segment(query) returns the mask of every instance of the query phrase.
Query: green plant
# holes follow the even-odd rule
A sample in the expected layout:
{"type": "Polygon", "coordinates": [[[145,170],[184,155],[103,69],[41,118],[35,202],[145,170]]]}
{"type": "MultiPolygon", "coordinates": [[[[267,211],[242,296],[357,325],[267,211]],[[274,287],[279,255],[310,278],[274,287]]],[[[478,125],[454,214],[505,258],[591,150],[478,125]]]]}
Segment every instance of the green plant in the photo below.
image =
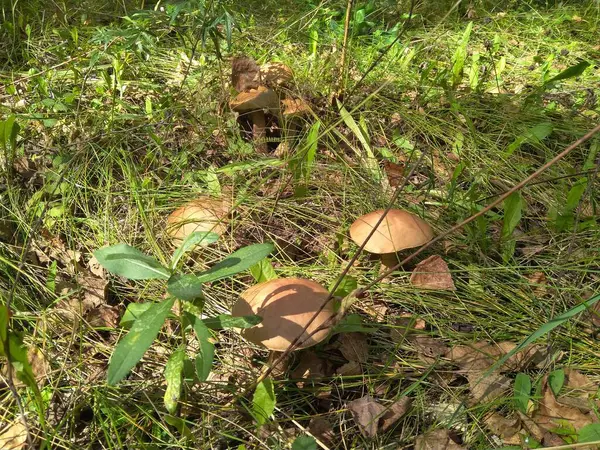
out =
{"type": "Polygon", "coordinates": [[[176,270],[184,254],[198,245],[207,245],[218,240],[218,235],[210,232],[196,232],[189,235],[172,255],[170,267],[165,267],[154,258],[126,244],[119,244],[97,250],[94,254],[101,265],[112,274],[135,280],[166,279],[167,298],[159,303],[131,304],[121,322],[123,326],[130,325],[129,333],[120,340],[111,357],[108,372],[108,383],[113,385],[122,380],[139,361],[155,339],[167,318],[171,316],[171,310],[176,301],[181,301],[180,314],[176,317],[180,323],[183,343],[172,353],[166,366],[165,375],[168,387],[165,396],[165,405],[171,414],[175,411],[181,392],[181,378],[186,359],[186,334],[193,329],[199,342],[199,348],[195,360],[196,375],[200,381],[206,380],[211,370],[214,352],[211,329],[234,327],[241,328],[254,326],[261,321],[258,316],[233,317],[226,315],[209,318],[202,318],[203,303],[202,284],[233,276],[248,269],[265,258],[274,249],[271,243],[256,244],[239,249],[206,271],[198,274],[184,274],[176,270]]]}

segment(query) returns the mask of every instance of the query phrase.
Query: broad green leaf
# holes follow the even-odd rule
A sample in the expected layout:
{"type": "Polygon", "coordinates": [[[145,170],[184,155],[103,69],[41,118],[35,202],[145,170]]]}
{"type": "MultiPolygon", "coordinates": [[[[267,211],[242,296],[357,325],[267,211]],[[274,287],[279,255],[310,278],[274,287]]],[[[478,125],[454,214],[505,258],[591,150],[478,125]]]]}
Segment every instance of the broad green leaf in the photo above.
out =
{"type": "Polygon", "coordinates": [[[376,328],[366,326],[362,323],[362,319],[360,315],[356,314],[349,314],[344,317],[333,329],[332,334],[346,333],[353,332],[357,332],[370,333],[376,331],[376,328]]]}
{"type": "Polygon", "coordinates": [[[551,134],[553,130],[553,124],[546,122],[540,123],[527,130],[522,134],[517,137],[506,149],[503,153],[507,156],[509,156],[516,151],[522,145],[526,143],[538,143],[540,142],[551,134]]]}
{"type": "Polygon", "coordinates": [[[167,414],[167,415],[162,416],[167,423],[172,426],[175,427],[180,434],[181,435],[191,442],[194,442],[196,438],[187,425],[185,420],[179,417],[167,414]]]}
{"type": "Polygon", "coordinates": [[[198,275],[198,279],[203,283],[210,282],[229,277],[238,273],[246,270],[269,255],[273,250],[275,246],[271,243],[263,243],[248,246],[238,250],[217,264],[207,271],[198,275]]]}
{"type": "Polygon", "coordinates": [[[170,298],[160,303],[153,303],[133,324],[130,330],[125,337],[120,340],[111,357],[108,369],[108,385],[114,385],[124,378],[129,372],[139,361],[157,336],[175,301],[175,298],[170,298]]]}
{"type": "Polygon", "coordinates": [[[574,212],[586,191],[588,183],[588,179],[584,177],[576,181],[569,191],[566,201],[559,214],[557,213],[555,225],[557,231],[564,231],[573,227],[575,218],[574,212]]]}
{"type": "Polygon", "coordinates": [[[167,292],[177,298],[187,301],[191,301],[202,296],[202,283],[195,274],[191,274],[181,275],[177,274],[172,276],[167,283],[167,292]]]}
{"type": "Polygon", "coordinates": [[[120,326],[125,328],[129,328],[134,322],[136,320],[154,304],[152,303],[130,303],[127,307],[125,312],[122,317],[120,321],[120,326]]]}
{"type": "Polygon", "coordinates": [[[600,442],[600,423],[594,423],[583,426],[579,431],[578,436],[578,443],[600,442]]]}
{"type": "Polygon", "coordinates": [[[215,242],[219,239],[219,235],[217,233],[209,232],[193,232],[187,236],[181,244],[174,253],[172,257],[172,261],[171,266],[174,270],[178,264],[183,255],[197,245],[206,246],[215,242]]]}
{"type": "Polygon", "coordinates": [[[503,356],[486,371],[483,375],[483,377],[487,376],[505,364],[512,356],[521,351],[541,337],[543,336],[570,319],[587,310],[600,300],[600,293],[550,320],[530,335],[510,351],[503,356]]]}
{"type": "Polygon", "coordinates": [[[505,262],[509,260],[514,255],[515,242],[512,238],[512,234],[520,221],[522,216],[523,201],[520,192],[515,192],[508,197],[504,202],[504,218],[502,231],[501,235],[503,248],[503,257],[505,262]]]}
{"type": "Polygon", "coordinates": [[[214,330],[233,328],[250,328],[262,322],[263,318],[257,315],[252,315],[235,317],[230,315],[224,314],[202,320],[207,327],[214,330]]]}
{"type": "MultiPolygon", "coordinates": [[[[358,285],[357,280],[354,276],[346,275],[339,284],[334,292],[334,296],[341,297],[345,297],[355,290],[356,290],[358,285]]],[[[336,285],[337,280],[334,280],[329,287],[329,292],[336,285]]]]}
{"type": "Polygon", "coordinates": [[[295,440],[292,445],[292,450],[317,450],[317,443],[315,439],[311,436],[305,435],[301,435],[303,436],[298,436],[295,440]]]}
{"type": "Polygon", "coordinates": [[[259,425],[263,425],[273,413],[276,404],[276,400],[273,383],[271,378],[267,378],[259,383],[256,388],[254,393],[252,409],[254,414],[254,416],[259,425]]]}
{"type": "Polygon", "coordinates": [[[252,275],[257,283],[261,283],[267,281],[277,278],[277,275],[268,257],[257,263],[250,267],[250,271],[252,275]]]}
{"type": "Polygon", "coordinates": [[[36,381],[35,376],[31,367],[27,353],[27,350],[23,343],[22,336],[14,332],[9,332],[5,342],[8,344],[10,356],[10,360],[17,378],[27,386],[33,390],[35,401],[40,419],[44,425],[44,413],[45,407],[44,402],[36,381]]]}
{"type": "Polygon", "coordinates": [[[199,349],[196,358],[196,373],[200,382],[206,381],[212,369],[215,348],[213,343],[210,340],[212,336],[210,331],[203,321],[187,313],[187,316],[192,324],[199,342],[199,349]]]}
{"type": "Polygon", "coordinates": [[[109,247],[98,249],[94,254],[99,263],[108,271],[114,274],[135,280],[150,279],[168,279],[171,275],[168,269],[164,267],[154,258],[143,253],[137,249],[126,244],[119,244],[109,247]]]}
{"type": "Polygon", "coordinates": [[[523,373],[518,373],[515,380],[514,391],[514,399],[516,408],[526,415],[527,412],[527,408],[531,393],[531,380],[529,376],[523,373]]]}
{"type": "Polygon", "coordinates": [[[569,67],[550,79],[545,82],[546,85],[550,83],[562,80],[579,76],[584,72],[586,68],[590,66],[590,63],[586,61],[581,61],[575,65],[569,67]]]}
{"type": "Polygon", "coordinates": [[[473,25],[473,22],[469,22],[462,36],[458,46],[455,51],[452,60],[452,85],[457,86],[461,82],[463,75],[463,70],[467,54],[467,49],[473,25]]]}
{"type": "Polygon", "coordinates": [[[167,385],[164,396],[165,407],[170,414],[174,414],[177,408],[177,404],[180,398],[182,382],[182,371],[184,366],[185,354],[185,347],[181,346],[173,352],[166,365],[165,370],[165,378],[167,385]]]}
{"type": "Polygon", "coordinates": [[[548,375],[548,384],[555,396],[558,396],[564,384],[565,380],[565,373],[563,369],[559,369],[552,372],[548,375]]]}

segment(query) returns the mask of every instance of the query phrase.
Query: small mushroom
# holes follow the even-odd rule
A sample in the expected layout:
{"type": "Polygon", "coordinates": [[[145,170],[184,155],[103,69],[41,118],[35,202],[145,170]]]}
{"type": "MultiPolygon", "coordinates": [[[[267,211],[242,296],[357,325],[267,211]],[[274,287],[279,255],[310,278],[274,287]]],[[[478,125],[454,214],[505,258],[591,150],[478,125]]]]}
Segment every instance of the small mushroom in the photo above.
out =
{"type": "Polygon", "coordinates": [[[283,109],[282,111],[283,121],[287,134],[293,137],[301,126],[301,118],[310,115],[311,109],[309,105],[301,98],[287,98],[282,100],[283,109]]]}
{"type": "Polygon", "coordinates": [[[242,293],[240,297],[232,309],[232,316],[258,315],[262,317],[262,322],[253,327],[242,330],[242,336],[249,341],[273,351],[285,351],[297,337],[301,336],[297,349],[303,349],[314,345],[325,339],[334,323],[330,321],[323,330],[318,331],[308,339],[306,337],[315,330],[325,324],[328,319],[335,314],[331,299],[304,333],[303,330],[318,309],[323,305],[329,294],[327,290],[317,283],[306,279],[296,278],[281,278],[268,281],[251,287],[242,293]]]}
{"type": "MultiPolygon", "coordinates": [[[[381,255],[382,271],[392,267],[398,263],[396,252],[409,248],[420,246],[430,241],[433,237],[433,232],[429,224],[417,216],[406,211],[398,209],[391,209],[367,243],[364,249],[371,253],[381,255]]],[[[361,246],[386,210],[380,209],[359,217],[350,227],[350,236],[357,245],[361,246]]]]}
{"type": "Polygon", "coordinates": [[[272,62],[261,65],[259,74],[262,84],[273,87],[281,86],[284,85],[293,79],[293,71],[286,65],[279,62],[272,62]]]}
{"type": "Polygon", "coordinates": [[[224,201],[206,196],[202,196],[183,205],[170,214],[167,220],[167,232],[172,239],[175,245],[179,245],[187,236],[194,232],[210,231],[221,235],[225,233],[227,229],[225,221],[229,212],[229,208],[224,201]]]}
{"type": "Polygon", "coordinates": [[[252,124],[253,134],[253,139],[257,145],[257,150],[263,153],[267,152],[267,145],[264,141],[266,123],[264,110],[272,111],[278,109],[278,96],[274,91],[260,85],[257,89],[252,89],[246,92],[242,92],[235,97],[230,103],[231,109],[239,113],[248,113],[252,124]]]}

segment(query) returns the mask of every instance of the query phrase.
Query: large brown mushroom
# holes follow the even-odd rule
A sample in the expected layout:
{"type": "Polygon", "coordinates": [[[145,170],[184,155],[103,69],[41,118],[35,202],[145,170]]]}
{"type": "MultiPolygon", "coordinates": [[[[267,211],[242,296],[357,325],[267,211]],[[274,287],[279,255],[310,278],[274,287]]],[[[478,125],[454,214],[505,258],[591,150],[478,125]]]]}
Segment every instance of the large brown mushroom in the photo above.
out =
{"type": "Polygon", "coordinates": [[[263,346],[273,351],[285,351],[296,338],[301,335],[297,349],[302,349],[315,345],[326,338],[333,324],[333,320],[324,325],[334,314],[333,302],[330,300],[306,331],[302,331],[316,312],[324,303],[329,294],[327,290],[317,283],[306,279],[296,278],[282,278],[272,280],[253,286],[242,293],[232,310],[232,316],[258,315],[262,317],[262,322],[256,326],[242,330],[242,336],[250,342],[263,346]],[[307,335],[323,325],[324,329],[317,332],[308,339],[307,335]]]}
{"type": "MultiPolygon", "coordinates": [[[[390,209],[385,217],[365,246],[365,250],[371,253],[381,255],[382,271],[397,264],[398,260],[396,253],[405,249],[420,246],[430,241],[433,237],[433,232],[429,224],[414,214],[398,209],[390,209]]],[[[350,227],[350,236],[357,245],[361,246],[365,241],[386,210],[380,209],[359,217],[350,227]]]]}
{"type": "Polygon", "coordinates": [[[170,214],[167,220],[167,232],[177,246],[189,235],[194,232],[210,231],[221,235],[225,233],[227,229],[225,221],[229,212],[229,208],[225,201],[207,196],[202,196],[183,205],[170,214]]]}
{"type": "Polygon", "coordinates": [[[265,110],[269,112],[277,110],[279,102],[277,94],[273,90],[260,86],[256,89],[252,89],[246,92],[241,92],[229,103],[232,110],[241,114],[247,113],[252,124],[253,135],[253,139],[257,146],[257,150],[263,152],[267,152],[267,145],[264,139],[266,134],[265,129],[266,125],[265,114],[265,110]]]}
{"type": "Polygon", "coordinates": [[[279,62],[272,62],[261,65],[259,73],[261,84],[272,87],[276,87],[285,85],[293,79],[293,71],[286,65],[279,62]]]}

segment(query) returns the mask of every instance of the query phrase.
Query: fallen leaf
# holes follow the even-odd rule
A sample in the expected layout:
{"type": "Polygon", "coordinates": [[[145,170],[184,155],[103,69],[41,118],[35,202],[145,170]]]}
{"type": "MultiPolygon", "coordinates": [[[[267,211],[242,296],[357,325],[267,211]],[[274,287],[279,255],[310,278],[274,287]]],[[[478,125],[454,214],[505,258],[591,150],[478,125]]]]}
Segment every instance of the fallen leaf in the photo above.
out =
{"type": "Polygon", "coordinates": [[[383,415],[381,419],[381,430],[384,432],[388,431],[398,420],[408,412],[412,404],[412,399],[408,397],[403,397],[392,404],[383,415]]]}
{"type": "Polygon", "coordinates": [[[38,383],[44,383],[51,369],[49,362],[39,348],[35,346],[29,348],[27,353],[29,362],[31,366],[34,375],[38,383]]]}
{"type": "Polygon", "coordinates": [[[447,354],[450,349],[442,340],[427,336],[421,335],[417,335],[409,337],[409,340],[414,347],[420,359],[424,360],[425,362],[432,363],[438,358],[447,354]]]}
{"type": "MultiPolygon", "coordinates": [[[[305,380],[325,377],[328,371],[327,363],[315,353],[309,350],[301,353],[300,357],[300,361],[297,367],[290,374],[291,378],[296,379],[305,379],[305,380]]],[[[296,383],[298,387],[303,388],[305,383],[301,381],[296,383]]]]}
{"type": "Polygon", "coordinates": [[[526,276],[526,278],[531,286],[534,294],[536,297],[540,297],[544,296],[547,292],[547,278],[543,272],[538,271],[526,276]]]}
{"type": "Polygon", "coordinates": [[[598,327],[600,327],[600,302],[596,302],[590,309],[591,323],[592,321],[593,326],[598,327]]]}
{"type": "Polygon", "coordinates": [[[93,276],[90,272],[84,271],[78,274],[76,278],[77,283],[83,290],[82,299],[84,306],[87,310],[98,307],[105,304],[108,294],[108,282],[104,279],[93,276]]]}
{"type": "Polygon", "coordinates": [[[356,361],[351,361],[343,365],[338,368],[335,373],[342,376],[354,376],[363,374],[360,363],[356,361]]]}
{"type": "MultiPolygon", "coordinates": [[[[542,386],[542,397],[539,403],[539,407],[535,412],[532,418],[539,427],[543,430],[551,432],[557,428],[569,424],[576,430],[580,429],[584,426],[593,423],[591,417],[583,412],[578,408],[566,405],[560,402],[561,395],[557,398],[552,391],[548,383],[548,376],[543,377],[542,386]]],[[[576,383],[581,381],[578,377],[574,377],[576,383]]],[[[567,386],[569,386],[571,381],[567,377],[567,386]]]]}
{"type": "Polygon", "coordinates": [[[433,255],[417,264],[410,277],[410,281],[414,286],[425,289],[448,290],[456,290],[455,286],[447,264],[439,255],[433,255]]]}
{"type": "Polygon", "coordinates": [[[92,256],[88,262],[87,265],[89,271],[95,276],[99,278],[103,279],[107,276],[106,275],[105,271],[95,256],[92,256]]]}
{"type": "Polygon", "coordinates": [[[399,164],[385,160],[384,163],[384,170],[388,178],[389,183],[391,187],[396,187],[402,184],[404,176],[405,166],[404,164],[399,164]]]}
{"type": "MultiPolygon", "coordinates": [[[[496,343],[489,343],[485,341],[481,341],[466,345],[462,345],[453,347],[447,356],[451,361],[457,365],[464,371],[484,371],[493,365],[496,361],[516,347],[515,343],[507,341],[496,343]]],[[[499,370],[500,372],[507,371],[519,371],[531,366],[539,367],[545,362],[546,356],[540,346],[532,345],[510,357],[506,363],[499,370]]]]}
{"type": "Polygon", "coordinates": [[[501,438],[504,444],[509,445],[515,445],[520,444],[520,440],[519,433],[522,428],[520,419],[518,415],[510,419],[503,416],[496,412],[493,412],[485,418],[484,422],[488,429],[494,434],[501,438]]]}
{"type": "Polygon", "coordinates": [[[97,307],[90,310],[86,316],[87,321],[91,327],[98,327],[117,328],[120,318],[120,312],[118,308],[113,306],[105,305],[101,305],[97,307]]]}
{"type": "Polygon", "coordinates": [[[449,430],[443,429],[439,429],[417,436],[415,439],[415,450],[462,450],[466,448],[457,443],[451,436],[449,430]]]}
{"type": "Polygon", "coordinates": [[[423,330],[426,328],[426,324],[424,320],[415,316],[411,314],[405,313],[407,314],[401,314],[399,318],[395,319],[394,326],[390,331],[390,336],[393,341],[397,343],[403,343],[409,334],[410,334],[416,330],[423,330]]]}
{"type": "Polygon", "coordinates": [[[313,436],[324,443],[329,444],[334,443],[335,436],[330,422],[326,419],[320,417],[316,417],[311,419],[309,424],[308,429],[313,436]]]}
{"type": "Polygon", "coordinates": [[[504,375],[494,372],[484,377],[484,372],[469,372],[467,376],[473,401],[476,403],[485,403],[490,402],[504,396],[511,386],[512,384],[512,380],[504,375]]]}
{"type": "Polygon", "coordinates": [[[544,433],[536,423],[529,417],[520,411],[516,411],[520,419],[524,429],[536,440],[540,442],[543,440],[544,433]]]}
{"type": "Polygon", "coordinates": [[[376,435],[379,428],[379,420],[385,412],[386,408],[371,397],[371,396],[368,395],[348,403],[348,408],[352,414],[354,420],[357,424],[362,434],[366,437],[372,438],[376,435]]]}
{"type": "Polygon", "coordinates": [[[340,345],[339,349],[343,356],[349,361],[356,361],[362,363],[367,362],[368,358],[369,349],[366,336],[365,334],[356,332],[352,332],[340,334],[338,341],[340,345]]]}
{"type": "Polygon", "coordinates": [[[19,421],[17,421],[9,427],[3,431],[0,435],[0,449],[5,450],[17,450],[24,449],[27,443],[27,431],[24,425],[19,421]]]}

